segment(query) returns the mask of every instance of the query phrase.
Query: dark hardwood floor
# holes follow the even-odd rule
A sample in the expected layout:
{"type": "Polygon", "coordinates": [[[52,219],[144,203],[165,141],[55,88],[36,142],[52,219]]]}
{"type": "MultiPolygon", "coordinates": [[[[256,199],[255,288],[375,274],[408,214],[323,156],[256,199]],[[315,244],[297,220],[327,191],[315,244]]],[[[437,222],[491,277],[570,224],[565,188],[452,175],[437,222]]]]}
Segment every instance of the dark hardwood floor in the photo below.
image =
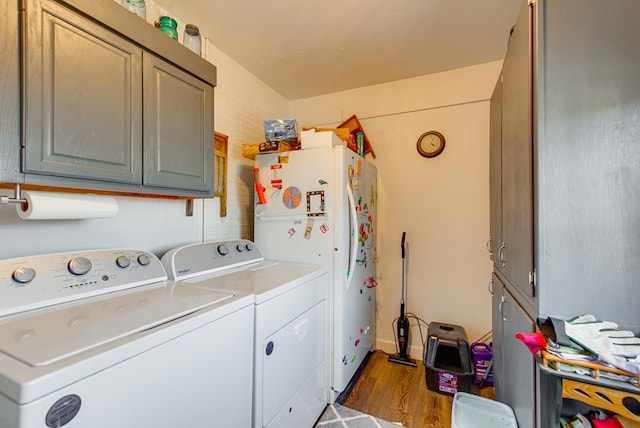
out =
{"type": "MultiPolygon", "coordinates": [[[[341,404],[347,407],[367,413],[392,422],[400,422],[407,428],[451,428],[451,410],[453,398],[427,389],[424,364],[418,360],[416,368],[386,361],[389,355],[381,351],[375,351],[370,356],[353,385],[351,390],[341,404]]],[[[476,385],[472,385],[471,392],[488,398],[495,399],[495,390],[489,386],[479,389],[476,385]]]]}

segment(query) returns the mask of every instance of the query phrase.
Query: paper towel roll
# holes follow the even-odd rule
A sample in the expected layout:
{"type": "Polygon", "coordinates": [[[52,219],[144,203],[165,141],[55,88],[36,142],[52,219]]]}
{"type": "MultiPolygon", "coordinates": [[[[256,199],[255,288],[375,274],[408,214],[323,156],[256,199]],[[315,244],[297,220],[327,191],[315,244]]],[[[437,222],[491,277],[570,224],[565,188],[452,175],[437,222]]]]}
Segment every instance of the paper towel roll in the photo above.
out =
{"type": "Polygon", "coordinates": [[[22,197],[28,202],[21,204],[17,204],[17,213],[20,218],[26,220],[74,219],[106,218],[115,216],[118,211],[117,201],[113,197],[105,196],[67,193],[59,193],[32,191],[22,191],[22,197]]]}

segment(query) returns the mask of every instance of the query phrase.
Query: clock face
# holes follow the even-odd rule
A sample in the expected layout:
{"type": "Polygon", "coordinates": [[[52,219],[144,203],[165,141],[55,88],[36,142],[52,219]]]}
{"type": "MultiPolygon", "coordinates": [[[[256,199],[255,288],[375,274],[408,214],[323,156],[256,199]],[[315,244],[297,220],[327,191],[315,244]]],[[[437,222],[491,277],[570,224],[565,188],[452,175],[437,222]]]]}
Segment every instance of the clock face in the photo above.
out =
{"type": "Polygon", "coordinates": [[[440,133],[436,131],[428,131],[420,136],[417,143],[417,149],[420,155],[424,157],[434,157],[440,154],[444,149],[445,145],[445,141],[444,136],[440,133]]]}
{"type": "Polygon", "coordinates": [[[434,152],[439,148],[440,142],[441,141],[437,136],[433,134],[429,134],[424,138],[422,146],[423,149],[428,152],[434,152]]]}

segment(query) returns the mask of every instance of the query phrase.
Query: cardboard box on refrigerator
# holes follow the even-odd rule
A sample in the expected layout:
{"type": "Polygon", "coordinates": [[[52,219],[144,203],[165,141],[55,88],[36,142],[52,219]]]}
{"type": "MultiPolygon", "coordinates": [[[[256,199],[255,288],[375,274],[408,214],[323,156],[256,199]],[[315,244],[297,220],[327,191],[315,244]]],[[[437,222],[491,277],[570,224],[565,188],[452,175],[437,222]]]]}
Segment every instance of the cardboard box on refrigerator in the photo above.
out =
{"type": "Polygon", "coordinates": [[[302,131],[301,136],[301,145],[303,150],[321,147],[330,147],[347,144],[337,134],[334,129],[318,130],[315,128],[310,128],[312,129],[302,131]]]}

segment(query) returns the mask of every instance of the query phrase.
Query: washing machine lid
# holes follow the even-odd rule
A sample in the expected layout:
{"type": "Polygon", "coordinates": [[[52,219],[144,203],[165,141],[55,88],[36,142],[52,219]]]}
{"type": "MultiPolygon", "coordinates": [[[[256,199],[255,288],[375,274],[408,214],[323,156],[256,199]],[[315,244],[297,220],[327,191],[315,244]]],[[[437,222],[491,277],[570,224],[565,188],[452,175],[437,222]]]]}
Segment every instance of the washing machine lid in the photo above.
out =
{"type": "Polygon", "coordinates": [[[260,304],[292,289],[326,272],[326,268],[320,265],[281,262],[268,260],[227,271],[200,276],[183,281],[195,287],[199,287],[251,294],[254,294],[256,304],[260,304]]]}
{"type": "Polygon", "coordinates": [[[71,304],[35,311],[0,321],[0,352],[12,357],[30,366],[44,366],[102,345],[161,325],[188,315],[203,308],[233,297],[233,293],[221,291],[201,289],[172,283],[164,284],[160,286],[151,286],[131,292],[116,293],[71,304]]]}

